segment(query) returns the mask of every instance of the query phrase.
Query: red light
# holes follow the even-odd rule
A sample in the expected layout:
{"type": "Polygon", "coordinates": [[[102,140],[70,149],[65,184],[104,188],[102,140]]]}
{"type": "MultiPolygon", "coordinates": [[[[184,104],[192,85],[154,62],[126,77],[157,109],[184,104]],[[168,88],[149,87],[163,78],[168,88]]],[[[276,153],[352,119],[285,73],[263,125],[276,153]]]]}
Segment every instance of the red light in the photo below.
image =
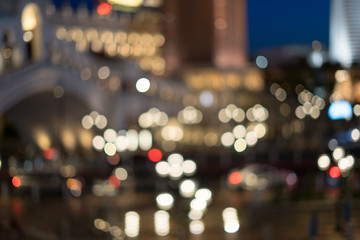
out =
{"type": "Polygon", "coordinates": [[[116,154],[112,156],[108,156],[107,158],[109,163],[112,165],[116,165],[120,162],[120,158],[119,154],[116,153],[116,154]]]}
{"type": "Polygon", "coordinates": [[[105,3],[100,3],[97,8],[97,13],[100,15],[105,16],[103,15],[107,15],[111,12],[112,6],[112,5],[108,3],[103,2],[105,3]]]}
{"type": "Polygon", "coordinates": [[[157,162],[161,160],[162,158],[162,154],[160,150],[158,149],[151,149],[148,153],[148,158],[153,162],[157,162]]]}
{"type": "Polygon", "coordinates": [[[329,173],[330,177],[335,178],[336,178],[340,177],[341,173],[341,171],[339,167],[335,166],[334,166],[330,168],[329,173]]]}
{"type": "Polygon", "coordinates": [[[120,187],[121,182],[116,176],[112,175],[111,175],[108,180],[110,185],[116,188],[120,187]]]}
{"type": "Polygon", "coordinates": [[[239,184],[242,180],[242,174],[239,172],[234,172],[230,174],[228,179],[230,184],[234,184],[232,185],[239,184]]]}
{"type": "Polygon", "coordinates": [[[15,176],[12,178],[12,182],[13,186],[18,187],[22,186],[21,185],[21,179],[19,177],[15,176]]]}
{"type": "Polygon", "coordinates": [[[44,159],[45,158],[48,160],[50,160],[55,158],[55,150],[52,148],[46,148],[43,152],[44,159]]]}

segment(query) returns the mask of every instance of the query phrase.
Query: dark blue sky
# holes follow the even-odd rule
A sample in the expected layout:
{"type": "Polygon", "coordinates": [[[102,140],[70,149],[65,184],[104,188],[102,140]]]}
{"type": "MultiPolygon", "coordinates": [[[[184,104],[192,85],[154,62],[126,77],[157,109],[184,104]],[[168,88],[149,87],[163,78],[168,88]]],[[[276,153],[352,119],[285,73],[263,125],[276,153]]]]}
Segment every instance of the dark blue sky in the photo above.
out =
{"type": "MultiPolygon", "coordinates": [[[[249,49],[251,54],[262,48],[287,44],[310,44],[314,40],[318,40],[326,46],[328,46],[329,24],[329,10],[330,0],[248,0],[249,44],[249,49]]],[[[58,5],[62,2],[70,2],[74,7],[80,2],[86,2],[90,8],[94,7],[95,3],[100,2],[97,0],[52,0],[58,5]]]]}
{"type": "Polygon", "coordinates": [[[324,44],[327,48],[328,44],[329,28],[329,12],[330,0],[248,0],[249,42],[250,53],[265,47],[287,44],[311,44],[312,40],[317,40],[324,44]]]}

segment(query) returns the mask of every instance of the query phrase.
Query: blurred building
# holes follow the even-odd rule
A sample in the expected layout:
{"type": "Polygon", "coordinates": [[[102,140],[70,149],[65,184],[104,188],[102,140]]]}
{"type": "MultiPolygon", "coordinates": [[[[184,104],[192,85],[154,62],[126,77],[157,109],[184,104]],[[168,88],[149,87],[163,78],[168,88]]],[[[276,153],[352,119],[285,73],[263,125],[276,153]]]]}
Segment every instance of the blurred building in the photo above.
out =
{"type": "Polygon", "coordinates": [[[248,61],[248,54],[247,13],[247,6],[246,1],[227,1],[223,0],[209,1],[182,1],[172,0],[165,2],[165,31],[167,39],[167,50],[166,55],[168,69],[174,69],[186,65],[198,65],[211,64],[216,67],[222,69],[239,69],[244,68],[248,61]]]}
{"type": "MultiPolygon", "coordinates": [[[[70,199],[84,195],[95,201],[83,207],[82,197],[72,205],[71,212],[75,217],[84,208],[87,215],[86,220],[78,218],[83,226],[77,230],[65,215],[58,228],[65,240],[70,238],[74,229],[80,237],[89,234],[89,223],[93,222],[96,233],[102,239],[111,235],[116,239],[139,236],[140,215],[133,211],[126,212],[130,206],[142,212],[142,217],[149,217],[154,209],[170,210],[176,200],[172,218],[180,228],[171,230],[178,239],[186,239],[187,234],[201,234],[205,230],[202,219],[211,201],[212,192],[204,187],[213,187],[218,198],[218,210],[227,204],[239,204],[243,196],[251,201],[267,199],[266,193],[273,191],[269,198],[284,196],[288,198],[302,177],[307,179],[301,183],[311,186],[317,157],[327,150],[327,142],[352,147],[360,138],[360,131],[354,128],[353,140],[349,138],[349,129],[357,122],[348,120],[331,124],[326,113],[328,101],[346,100],[359,101],[360,97],[352,88],[360,89],[360,84],[352,85],[353,74],[358,79],[356,70],[323,69],[323,51],[319,42],[314,41],[312,47],[288,46],[265,50],[252,63],[248,57],[248,41],[245,0],[121,0],[96,1],[93,9],[84,3],[74,6],[65,1],[28,0],[0,1],[0,197],[31,195],[33,202],[37,204],[45,193],[70,199]],[[237,195],[236,199],[221,193],[231,188],[246,191],[246,195],[237,195]],[[186,212],[192,208],[199,211],[194,217],[188,212],[189,230],[187,229],[186,212]],[[334,128],[339,136],[338,141],[334,138],[334,128]],[[200,196],[194,191],[202,187],[200,196]],[[124,231],[117,226],[121,221],[124,231]]],[[[157,219],[142,218],[147,228],[142,236],[154,237],[153,226],[158,237],[170,234],[169,216],[165,211],[165,224],[158,224],[157,219]],[[159,227],[168,226],[160,232],[159,227]]],[[[226,233],[236,233],[240,228],[235,209],[230,208],[231,215],[230,230],[224,225],[226,233]]],[[[219,239],[223,238],[221,222],[214,213],[209,218],[220,234],[211,237],[219,239]]],[[[338,61],[355,62],[357,58],[339,56],[338,61]]],[[[209,226],[206,237],[214,234],[214,230],[209,226]]],[[[324,186],[321,179],[313,189],[324,186]]],[[[360,116],[360,104],[354,110],[360,116]]],[[[352,166],[345,166],[348,173],[352,166]]],[[[298,184],[306,190],[311,188],[298,184]]]]}
{"type": "MultiPolygon", "coordinates": [[[[85,169],[93,174],[100,169],[109,174],[117,161],[111,157],[122,155],[127,167],[140,169],[141,174],[151,174],[146,163],[133,166],[133,159],[146,159],[148,150],[153,147],[160,148],[166,156],[174,152],[180,152],[191,159],[195,157],[202,175],[223,174],[232,167],[251,162],[264,162],[301,168],[308,168],[322,145],[322,135],[326,129],[325,124],[315,128],[310,121],[327,118],[321,112],[325,107],[325,100],[306,89],[301,80],[310,78],[290,68],[291,84],[285,83],[265,82],[263,69],[267,68],[268,60],[264,57],[254,63],[248,61],[247,42],[246,1],[231,0],[197,1],[170,0],[166,1],[120,1],[99,2],[93,10],[82,3],[75,7],[65,3],[56,6],[51,2],[39,0],[32,2],[23,0],[11,5],[2,0],[3,18],[8,24],[1,24],[0,90],[1,138],[0,151],[2,155],[3,169],[23,169],[9,175],[25,171],[25,162],[34,169],[36,164],[39,171],[60,173],[61,168],[70,165],[78,170],[85,169]],[[150,143],[143,144],[141,136],[150,136],[150,143]],[[49,154],[60,161],[48,161],[44,155],[49,154]],[[113,138],[109,138],[105,132],[115,133],[113,138]],[[117,147],[114,138],[119,141],[117,147]]],[[[284,48],[264,53],[273,55],[274,59],[285,58],[287,62],[305,53],[303,48],[284,48]]]]}
{"type": "Polygon", "coordinates": [[[360,63],[360,47],[359,43],[360,25],[360,19],[359,15],[360,7],[360,3],[355,0],[351,0],[341,1],[331,0],[330,27],[330,44],[329,55],[331,60],[339,63],[344,66],[349,66],[354,63],[360,63]]]}

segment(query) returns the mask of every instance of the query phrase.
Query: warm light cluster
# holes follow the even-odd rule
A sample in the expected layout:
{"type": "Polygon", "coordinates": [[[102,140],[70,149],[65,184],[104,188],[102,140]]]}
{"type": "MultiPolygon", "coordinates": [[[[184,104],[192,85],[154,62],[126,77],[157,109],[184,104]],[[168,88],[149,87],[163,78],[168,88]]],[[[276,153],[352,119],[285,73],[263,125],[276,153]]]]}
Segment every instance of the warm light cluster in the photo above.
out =
{"type": "Polygon", "coordinates": [[[140,115],[138,120],[139,124],[142,128],[148,128],[152,127],[165,126],[168,122],[168,115],[164,112],[163,112],[156,108],[152,108],[147,111],[148,112],[143,113],[140,115]]]}
{"type": "Polygon", "coordinates": [[[65,178],[72,178],[76,176],[76,168],[74,166],[70,165],[62,165],[59,170],[61,176],[65,178]]]}
{"type": "Polygon", "coordinates": [[[191,200],[190,205],[190,210],[188,213],[188,218],[190,219],[189,228],[190,233],[195,234],[201,234],[203,233],[205,229],[205,225],[202,219],[206,211],[212,200],[212,192],[208,189],[206,188],[202,188],[195,191],[194,198],[191,200]]]}
{"type": "Polygon", "coordinates": [[[109,156],[113,156],[117,154],[117,152],[131,151],[135,151],[139,149],[145,150],[149,150],[152,145],[152,137],[151,133],[147,130],[142,130],[138,133],[135,129],[123,130],[117,132],[113,129],[105,129],[103,136],[98,135],[94,136],[93,141],[93,147],[99,151],[103,150],[109,156]]]}
{"type": "Polygon", "coordinates": [[[161,135],[163,139],[167,141],[178,142],[182,140],[184,134],[182,126],[175,118],[170,118],[168,122],[165,126],[162,127],[161,131],[161,135]]]}
{"type": "Polygon", "coordinates": [[[124,239],[125,236],[123,230],[119,227],[115,225],[112,225],[107,221],[100,218],[98,218],[94,220],[94,224],[95,228],[104,232],[110,233],[113,238],[116,239],[124,239]]]}
{"type": "MultiPolygon", "coordinates": [[[[97,135],[93,137],[92,141],[92,145],[96,150],[100,151],[104,150],[104,151],[108,156],[108,160],[110,164],[115,165],[119,162],[120,158],[116,152],[135,151],[139,148],[146,151],[150,149],[152,145],[152,133],[148,130],[144,129],[139,132],[134,129],[116,131],[110,128],[104,130],[103,135],[97,135]]],[[[104,129],[107,124],[107,120],[105,116],[101,115],[95,111],[94,111],[88,115],[85,115],[82,119],[82,125],[85,129],[89,129],[95,126],[100,129],[104,129]]]]}
{"type": "Polygon", "coordinates": [[[165,61],[161,56],[161,49],[165,43],[165,38],[161,33],[139,32],[132,31],[128,32],[120,31],[114,32],[110,30],[103,30],[99,31],[94,28],[89,28],[84,30],[79,28],[71,28],[67,29],[64,27],[59,27],[55,32],[57,39],[75,42],[77,50],[82,52],[88,49],[96,53],[103,53],[107,56],[110,57],[131,58],[138,59],[139,66],[146,71],[150,71],[155,74],[159,75],[165,72],[165,61]]]}
{"type": "Polygon", "coordinates": [[[241,108],[240,108],[233,104],[230,104],[226,107],[221,109],[218,114],[218,117],[221,122],[226,123],[230,121],[232,119],[236,122],[241,122],[246,118],[248,121],[253,122],[257,121],[258,122],[262,122],[266,121],[269,115],[268,111],[266,108],[259,104],[257,104],[253,107],[249,108],[246,112],[241,108]]]}
{"type": "Polygon", "coordinates": [[[315,119],[319,118],[321,112],[324,108],[325,107],[325,103],[324,99],[316,95],[305,89],[304,90],[300,92],[298,96],[298,100],[301,105],[296,108],[295,113],[296,117],[300,119],[304,119],[307,115],[311,116],[311,118],[315,119]]]}
{"type": "Polygon", "coordinates": [[[225,209],[224,209],[222,213],[222,216],[224,224],[224,228],[225,232],[230,233],[235,233],[239,230],[240,226],[240,225],[236,208],[229,207],[225,209]]]}
{"type": "Polygon", "coordinates": [[[252,69],[245,72],[237,71],[227,71],[223,72],[216,69],[197,69],[188,71],[185,75],[185,81],[187,85],[190,89],[199,91],[204,90],[208,90],[210,89],[215,91],[232,90],[239,90],[243,89],[253,91],[259,91],[263,90],[264,86],[264,81],[261,73],[257,70],[252,69]]]}
{"type": "Polygon", "coordinates": [[[282,170],[271,166],[261,165],[249,165],[241,169],[234,169],[230,171],[227,177],[227,181],[228,187],[233,188],[242,188],[251,191],[262,191],[270,187],[285,183],[289,187],[294,187],[298,183],[298,179],[296,173],[289,171],[282,170]]]}
{"type": "Polygon", "coordinates": [[[263,123],[253,123],[255,124],[250,124],[247,128],[243,125],[236,125],[231,132],[229,131],[222,134],[220,139],[223,146],[225,147],[229,147],[233,146],[234,148],[237,152],[241,152],[245,151],[247,147],[251,147],[255,145],[259,141],[257,140],[263,138],[266,134],[267,130],[267,126],[263,123]]]}
{"type": "Polygon", "coordinates": [[[333,141],[333,143],[329,144],[330,150],[332,151],[330,156],[327,154],[321,154],[318,159],[317,162],[318,168],[323,171],[328,171],[329,175],[333,178],[337,178],[341,176],[345,177],[349,175],[350,171],[354,166],[355,164],[355,160],[353,156],[351,155],[346,155],[345,149],[343,147],[339,146],[333,141]]]}
{"type": "Polygon", "coordinates": [[[357,90],[353,85],[351,77],[350,72],[346,70],[337,70],[335,73],[335,79],[336,81],[334,87],[333,92],[329,98],[330,102],[343,100],[352,101],[353,101],[353,93],[355,88],[357,90]]]}
{"type": "Polygon", "coordinates": [[[107,118],[103,115],[102,115],[95,111],[94,111],[89,114],[90,115],[85,115],[82,119],[82,125],[85,129],[89,129],[95,126],[99,129],[104,129],[107,125],[107,118]]]}
{"type": "Polygon", "coordinates": [[[223,123],[227,123],[231,120],[233,120],[236,122],[242,122],[245,118],[245,111],[241,108],[240,108],[233,104],[230,104],[223,108],[218,112],[218,116],[219,120],[223,123]]]}
{"type": "Polygon", "coordinates": [[[116,187],[112,186],[108,180],[96,180],[92,187],[92,192],[95,196],[100,197],[106,196],[110,197],[111,196],[115,196],[116,191],[116,187]]]}
{"type": "Polygon", "coordinates": [[[170,215],[167,211],[163,210],[158,210],[160,211],[155,212],[154,216],[154,220],[155,232],[158,236],[165,236],[169,234],[170,232],[170,215]]]}
{"type": "Polygon", "coordinates": [[[180,179],[183,175],[187,176],[191,176],[194,175],[197,169],[196,163],[192,160],[189,159],[185,161],[182,155],[178,153],[173,153],[168,156],[167,161],[159,161],[155,166],[156,173],[161,177],[165,177],[169,176],[170,178],[175,180],[180,179]]]}
{"type": "Polygon", "coordinates": [[[275,96],[275,97],[277,100],[282,102],[286,100],[287,96],[287,94],[286,90],[279,85],[280,84],[274,83],[270,86],[270,91],[273,96],[275,96]]]}
{"type": "MultiPolygon", "coordinates": [[[[189,228],[190,233],[195,234],[200,234],[204,232],[205,226],[202,220],[202,218],[207,209],[208,205],[211,203],[212,197],[212,193],[209,189],[205,188],[197,189],[197,185],[194,180],[186,179],[179,183],[179,189],[180,195],[186,198],[193,198],[190,202],[190,210],[188,214],[188,218],[190,219],[189,228]]],[[[164,236],[168,235],[170,231],[169,220],[169,214],[164,210],[168,210],[172,208],[174,203],[174,197],[168,193],[161,193],[156,197],[157,206],[162,210],[155,212],[155,230],[156,234],[160,236],[164,236]]]]}
{"type": "Polygon", "coordinates": [[[125,229],[124,229],[126,236],[131,237],[136,237],[139,235],[140,225],[140,216],[137,212],[133,211],[130,211],[125,214],[125,229]]]}
{"type": "Polygon", "coordinates": [[[203,115],[201,111],[192,106],[188,106],[186,107],[178,113],[177,118],[181,124],[197,124],[201,122],[203,117],[203,115]]]}
{"type": "Polygon", "coordinates": [[[161,127],[154,129],[154,137],[156,141],[162,143],[163,150],[170,152],[174,150],[177,142],[184,144],[195,145],[199,146],[203,144],[209,147],[219,146],[220,142],[223,146],[228,147],[234,144],[236,151],[241,152],[245,150],[247,146],[254,146],[258,140],[264,137],[267,132],[267,126],[264,122],[268,119],[269,114],[266,108],[259,104],[249,108],[246,112],[232,103],[219,111],[218,116],[220,122],[227,123],[231,120],[240,123],[246,119],[248,122],[247,126],[241,125],[236,125],[232,131],[224,132],[219,134],[217,129],[205,128],[198,126],[190,126],[199,123],[203,120],[203,115],[201,111],[192,106],[188,106],[178,112],[177,117],[168,119],[167,114],[162,112],[155,108],[150,109],[148,112],[141,114],[138,121],[140,126],[144,128],[155,127],[161,127]]]}

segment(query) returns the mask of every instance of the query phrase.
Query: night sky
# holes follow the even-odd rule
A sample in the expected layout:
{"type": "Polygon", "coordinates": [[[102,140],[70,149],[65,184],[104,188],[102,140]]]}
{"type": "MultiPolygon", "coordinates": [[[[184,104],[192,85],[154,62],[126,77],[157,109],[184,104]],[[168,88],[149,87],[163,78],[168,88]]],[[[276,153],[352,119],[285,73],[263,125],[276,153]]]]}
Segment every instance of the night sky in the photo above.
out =
{"type": "MultiPolygon", "coordinates": [[[[269,0],[248,0],[249,44],[249,49],[250,53],[254,53],[258,50],[263,48],[288,44],[310,44],[314,40],[318,40],[326,47],[328,46],[329,26],[329,11],[330,0],[269,0]]],[[[76,7],[79,2],[86,2],[90,8],[95,7],[96,0],[53,0],[57,6],[62,2],[70,2],[72,6],[76,7]]]]}
{"type": "Polygon", "coordinates": [[[286,44],[311,44],[313,40],[317,40],[324,44],[327,48],[328,44],[329,32],[329,24],[330,0],[303,0],[299,1],[295,0],[275,0],[271,1],[267,0],[248,0],[248,6],[249,10],[248,14],[249,24],[249,46],[252,53],[261,48],[286,44]]]}

